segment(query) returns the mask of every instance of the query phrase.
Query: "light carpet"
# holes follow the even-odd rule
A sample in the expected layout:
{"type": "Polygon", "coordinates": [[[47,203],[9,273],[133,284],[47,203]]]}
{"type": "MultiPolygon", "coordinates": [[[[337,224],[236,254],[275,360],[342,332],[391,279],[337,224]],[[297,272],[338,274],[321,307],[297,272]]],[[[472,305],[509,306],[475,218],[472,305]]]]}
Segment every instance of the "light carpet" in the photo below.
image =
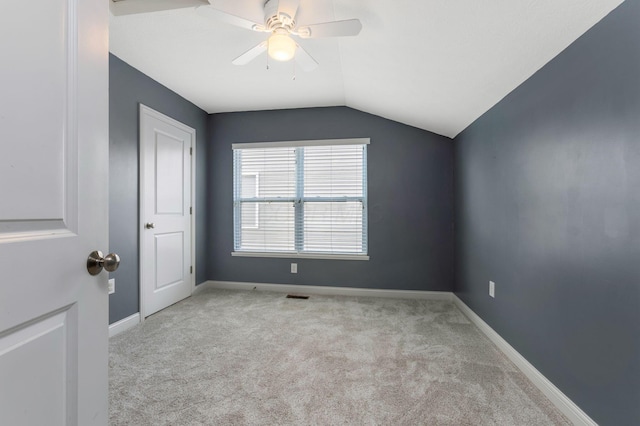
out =
{"type": "Polygon", "coordinates": [[[571,424],[516,367],[451,303],[438,301],[343,297],[312,296],[307,300],[288,299],[281,293],[217,290],[207,289],[150,317],[142,324],[110,339],[110,421],[112,425],[491,425],[567,425],[571,424]]]}

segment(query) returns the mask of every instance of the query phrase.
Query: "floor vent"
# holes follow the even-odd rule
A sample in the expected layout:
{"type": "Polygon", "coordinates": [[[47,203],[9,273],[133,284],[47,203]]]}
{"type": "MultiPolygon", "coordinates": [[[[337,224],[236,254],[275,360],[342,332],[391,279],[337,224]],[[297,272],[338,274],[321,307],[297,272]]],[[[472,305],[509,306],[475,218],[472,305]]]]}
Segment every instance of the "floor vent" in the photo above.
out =
{"type": "Polygon", "coordinates": [[[309,299],[309,296],[299,295],[291,294],[287,294],[286,298],[299,299],[309,299]]]}

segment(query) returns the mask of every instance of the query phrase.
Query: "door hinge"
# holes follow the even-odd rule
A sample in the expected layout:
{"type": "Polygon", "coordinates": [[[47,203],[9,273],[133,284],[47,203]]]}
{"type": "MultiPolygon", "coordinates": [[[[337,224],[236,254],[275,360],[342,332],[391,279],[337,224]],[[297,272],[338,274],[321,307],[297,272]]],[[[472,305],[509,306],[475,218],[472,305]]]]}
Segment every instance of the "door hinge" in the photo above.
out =
{"type": "Polygon", "coordinates": [[[190,207],[190,214],[192,214],[192,207],[190,207]]]}
{"type": "Polygon", "coordinates": [[[190,274],[193,274],[193,266],[190,266],[190,274]]]}
{"type": "Polygon", "coordinates": [[[194,148],[190,147],[190,155],[194,154],[193,153],[193,149],[194,148]]]}

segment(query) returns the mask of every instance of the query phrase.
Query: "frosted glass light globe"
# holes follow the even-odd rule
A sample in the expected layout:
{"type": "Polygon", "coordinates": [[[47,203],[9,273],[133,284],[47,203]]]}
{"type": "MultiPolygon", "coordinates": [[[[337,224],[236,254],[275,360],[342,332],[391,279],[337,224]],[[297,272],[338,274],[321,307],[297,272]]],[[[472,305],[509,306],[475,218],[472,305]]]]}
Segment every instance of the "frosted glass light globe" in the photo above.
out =
{"type": "Polygon", "coordinates": [[[268,40],[268,52],[269,56],[275,60],[280,61],[289,61],[294,57],[296,49],[296,42],[287,35],[281,34],[273,34],[268,40]]]}

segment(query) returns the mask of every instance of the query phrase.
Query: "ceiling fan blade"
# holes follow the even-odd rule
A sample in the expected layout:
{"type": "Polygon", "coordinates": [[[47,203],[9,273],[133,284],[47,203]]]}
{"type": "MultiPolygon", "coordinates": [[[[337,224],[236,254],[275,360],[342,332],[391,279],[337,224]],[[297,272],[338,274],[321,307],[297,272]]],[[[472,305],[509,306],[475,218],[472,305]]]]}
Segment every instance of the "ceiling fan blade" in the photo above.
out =
{"type": "Polygon", "coordinates": [[[252,48],[247,51],[233,60],[232,63],[235,65],[244,65],[248,63],[267,50],[267,41],[264,41],[252,48]]]}
{"type": "Polygon", "coordinates": [[[115,16],[120,16],[133,14],[154,12],[168,10],[183,8],[186,8],[208,4],[208,0],[120,0],[118,1],[109,1],[109,6],[111,13],[115,16]]]}
{"type": "Polygon", "coordinates": [[[362,28],[361,22],[357,19],[348,19],[350,20],[337,21],[315,24],[298,28],[296,31],[299,36],[303,38],[341,37],[344,36],[354,36],[359,34],[362,28]]]}
{"type": "Polygon", "coordinates": [[[277,9],[278,15],[285,15],[291,19],[292,21],[295,20],[300,1],[301,0],[269,0],[277,2],[277,9]]]}
{"type": "Polygon", "coordinates": [[[318,62],[305,50],[299,45],[297,45],[295,56],[296,63],[305,71],[308,72],[313,70],[318,67],[318,62]]]}
{"type": "Polygon", "coordinates": [[[239,27],[255,31],[265,31],[264,26],[255,22],[212,7],[212,6],[207,5],[205,6],[199,6],[195,8],[196,12],[200,15],[204,16],[239,27]]]}

